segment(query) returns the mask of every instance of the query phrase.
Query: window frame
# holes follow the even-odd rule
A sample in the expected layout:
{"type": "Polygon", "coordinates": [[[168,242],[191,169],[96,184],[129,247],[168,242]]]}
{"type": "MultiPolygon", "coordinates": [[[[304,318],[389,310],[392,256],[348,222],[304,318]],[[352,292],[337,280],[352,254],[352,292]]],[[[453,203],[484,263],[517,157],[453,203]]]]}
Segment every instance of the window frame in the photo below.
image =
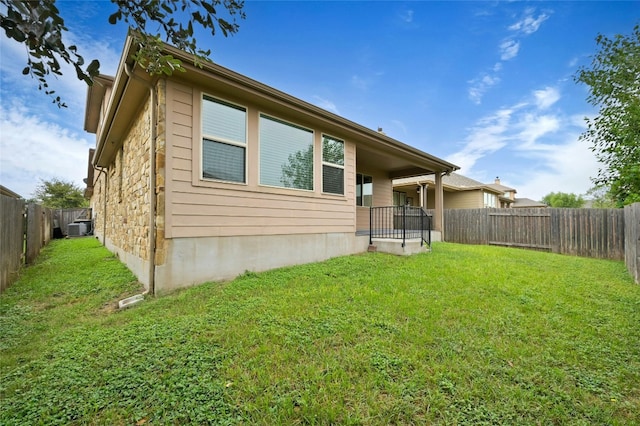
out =
{"type": "Polygon", "coordinates": [[[325,194],[335,196],[345,196],[345,186],[346,174],[345,170],[346,156],[346,144],[344,140],[330,135],[325,133],[321,133],[321,159],[322,189],[322,193],[325,194]],[[330,167],[335,169],[339,169],[343,170],[342,175],[342,193],[330,192],[325,190],[324,173],[324,167],[330,167]],[[325,161],[324,154],[324,146],[325,138],[330,139],[336,142],[340,142],[342,145],[342,164],[333,163],[329,161],[325,161]]]}
{"type": "Polygon", "coordinates": [[[396,206],[403,206],[407,205],[407,202],[409,199],[406,192],[402,191],[393,190],[393,205],[396,206]],[[401,201],[402,198],[402,203],[401,201]]]}
{"type": "Polygon", "coordinates": [[[356,173],[356,188],[355,201],[357,207],[373,207],[373,176],[362,173],[356,173]],[[371,182],[370,181],[371,187],[371,203],[372,204],[368,205],[364,203],[364,184],[365,186],[364,177],[370,178],[371,182]],[[359,185],[361,189],[360,192],[361,193],[360,197],[361,201],[359,205],[358,200],[358,189],[359,185]]]}
{"type": "Polygon", "coordinates": [[[310,128],[265,112],[258,112],[258,130],[257,134],[258,142],[258,185],[263,187],[274,188],[282,190],[305,191],[303,192],[311,193],[315,192],[316,184],[315,174],[316,152],[316,145],[315,141],[316,131],[312,128],[310,128]],[[263,167],[262,150],[264,147],[264,143],[262,135],[263,130],[262,123],[263,118],[268,120],[298,129],[310,133],[310,145],[312,150],[311,171],[310,175],[312,182],[311,189],[303,188],[297,188],[292,186],[276,185],[262,182],[262,171],[263,167]]]}
{"type": "Polygon", "coordinates": [[[497,195],[486,191],[483,191],[483,199],[484,207],[487,208],[498,208],[498,199],[497,195]]]}
{"type": "Polygon", "coordinates": [[[243,185],[248,185],[248,156],[249,122],[249,108],[245,105],[240,104],[205,92],[201,92],[200,99],[200,140],[199,144],[200,148],[200,161],[199,180],[206,182],[218,182],[243,185]],[[204,176],[204,163],[205,159],[204,152],[204,144],[205,140],[219,144],[239,147],[244,149],[244,160],[243,181],[239,181],[224,179],[209,178],[204,176]],[[204,109],[204,104],[205,100],[239,110],[244,112],[244,142],[239,141],[206,133],[204,127],[204,120],[205,116],[204,109]]]}

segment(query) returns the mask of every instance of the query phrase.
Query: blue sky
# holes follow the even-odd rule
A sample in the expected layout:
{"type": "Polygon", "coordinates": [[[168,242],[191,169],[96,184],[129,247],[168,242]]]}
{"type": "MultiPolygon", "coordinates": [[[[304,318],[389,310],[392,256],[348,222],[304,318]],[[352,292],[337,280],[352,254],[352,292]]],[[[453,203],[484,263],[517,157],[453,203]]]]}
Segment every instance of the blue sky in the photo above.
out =
{"type": "MultiPolygon", "coordinates": [[[[598,113],[586,101],[587,87],[575,85],[573,76],[580,65],[588,65],[596,49],[595,38],[599,32],[605,35],[628,34],[640,19],[640,2],[345,2],[337,1],[301,2],[247,1],[245,5],[246,18],[235,36],[197,37],[203,47],[212,48],[212,61],[373,129],[380,127],[389,136],[461,166],[460,173],[488,184],[498,175],[503,184],[516,188],[518,196],[539,199],[552,190],[582,194],[592,186],[590,177],[597,175],[598,165],[587,143],[577,140],[584,129],[584,117],[598,113]]],[[[73,69],[51,84],[66,102],[69,108],[59,109],[38,89],[36,82],[20,74],[27,58],[23,47],[0,36],[0,182],[28,199],[41,179],[59,177],[84,187],[88,150],[95,145],[94,136],[82,130],[87,87],[75,79],[73,69]]],[[[126,34],[124,25],[109,26],[107,18],[115,7],[108,1],[57,1],[69,30],[67,44],[76,44],[87,60],[98,58],[102,64],[101,73],[114,75],[126,34]]]]}

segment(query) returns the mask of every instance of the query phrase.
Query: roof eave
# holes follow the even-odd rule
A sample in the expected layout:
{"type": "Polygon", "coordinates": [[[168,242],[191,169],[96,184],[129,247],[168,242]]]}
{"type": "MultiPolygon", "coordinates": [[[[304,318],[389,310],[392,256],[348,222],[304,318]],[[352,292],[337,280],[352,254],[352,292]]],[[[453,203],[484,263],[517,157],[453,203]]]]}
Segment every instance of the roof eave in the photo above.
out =
{"type": "Polygon", "coordinates": [[[257,95],[266,98],[303,113],[325,121],[334,125],[336,124],[350,131],[359,135],[361,140],[368,142],[377,148],[386,148],[405,156],[409,159],[417,160],[422,163],[426,161],[430,168],[419,168],[396,171],[394,177],[408,177],[437,172],[452,172],[460,169],[460,167],[444,160],[413,147],[326,110],[304,101],[300,99],[214,63],[210,62],[202,63],[202,69],[193,65],[194,57],[186,52],[165,44],[165,50],[175,58],[180,59],[187,70],[196,74],[211,73],[222,77],[233,84],[257,95]]]}

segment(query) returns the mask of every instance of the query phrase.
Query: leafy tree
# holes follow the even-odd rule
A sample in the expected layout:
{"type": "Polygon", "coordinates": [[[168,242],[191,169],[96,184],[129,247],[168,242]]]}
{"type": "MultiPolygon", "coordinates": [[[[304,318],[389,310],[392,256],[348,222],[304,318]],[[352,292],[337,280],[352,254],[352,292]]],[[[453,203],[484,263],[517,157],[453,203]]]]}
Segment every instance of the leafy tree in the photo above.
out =
{"type": "Polygon", "coordinates": [[[594,56],[590,67],[581,67],[573,78],[578,82],[586,84],[591,92],[586,101],[599,108],[599,115],[592,119],[586,119],[587,129],[580,138],[591,143],[592,150],[604,167],[600,169],[597,177],[592,179],[597,186],[606,186],[610,188],[610,192],[618,207],[640,201],[640,25],[636,25],[630,36],[617,35],[612,39],[600,34],[595,38],[600,50],[594,56]]]}
{"type": "Polygon", "coordinates": [[[609,188],[604,186],[595,186],[586,192],[585,196],[592,200],[592,208],[617,208],[616,203],[612,196],[609,188]]]}
{"type": "Polygon", "coordinates": [[[313,145],[309,145],[307,149],[300,150],[288,156],[288,163],[282,165],[281,183],[286,187],[313,190],[313,145]]]}
{"type": "MultiPolygon", "coordinates": [[[[197,48],[197,41],[194,35],[194,22],[213,36],[218,28],[225,37],[238,31],[239,27],[236,18],[244,19],[244,0],[152,0],[146,1],[110,0],[118,9],[107,19],[112,25],[122,21],[128,25],[140,49],[135,59],[149,74],[171,74],[177,70],[185,71],[179,60],[162,53],[162,40],[194,55],[196,66],[209,59],[210,51],[197,48]],[[227,14],[224,19],[217,14],[220,9],[225,9],[227,14]],[[151,27],[155,33],[150,32],[151,27]]],[[[45,91],[60,108],[66,106],[50,87],[47,80],[50,75],[62,76],[61,61],[74,66],[78,79],[92,86],[94,77],[99,74],[100,63],[94,59],[87,66],[75,45],[66,45],[62,37],[67,29],[54,0],[0,0],[0,25],[8,37],[26,45],[27,63],[22,73],[38,80],[38,88],[45,91]]]]}
{"type": "Polygon", "coordinates": [[[74,184],[57,178],[49,180],[41,180],[33,194],[35,201],[46,207],[63,209],[68,208],[86,207],[88,204],[87,200],[84,198],[82,189],[74,184]]]}
{"type": "Polygon", "coordinates": [[[579,208],[584,207],[585,201],[582,196],[571,193],[555,192],[551,192],[543,197],[541,201],[551,207],[568,208],[579,208]]]}

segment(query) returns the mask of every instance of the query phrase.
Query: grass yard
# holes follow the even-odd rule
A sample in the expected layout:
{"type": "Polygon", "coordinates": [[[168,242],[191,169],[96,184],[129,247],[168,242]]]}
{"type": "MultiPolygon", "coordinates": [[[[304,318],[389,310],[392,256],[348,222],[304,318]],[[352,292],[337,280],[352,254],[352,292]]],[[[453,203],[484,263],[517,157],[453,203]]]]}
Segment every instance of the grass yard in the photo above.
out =
{"type": "Polygon", "coordinates": [[[249,272],[228,283],[210,283],[160,298],[151,298],[123,312],[114,308],[118,300],[141,291],[132,274],[93,239],[54,240],[43,252],[36,265],[23,270],[21,278],[0,297],[0,424],[92,425],[195,424],[338,424],[351,425],[426,424],[630,424],[640,424],[640,286],[633,284],[622,263],[495,247],[436,244],[432,253],[403,258],[375,252],[257,274],[249,272]]]}

